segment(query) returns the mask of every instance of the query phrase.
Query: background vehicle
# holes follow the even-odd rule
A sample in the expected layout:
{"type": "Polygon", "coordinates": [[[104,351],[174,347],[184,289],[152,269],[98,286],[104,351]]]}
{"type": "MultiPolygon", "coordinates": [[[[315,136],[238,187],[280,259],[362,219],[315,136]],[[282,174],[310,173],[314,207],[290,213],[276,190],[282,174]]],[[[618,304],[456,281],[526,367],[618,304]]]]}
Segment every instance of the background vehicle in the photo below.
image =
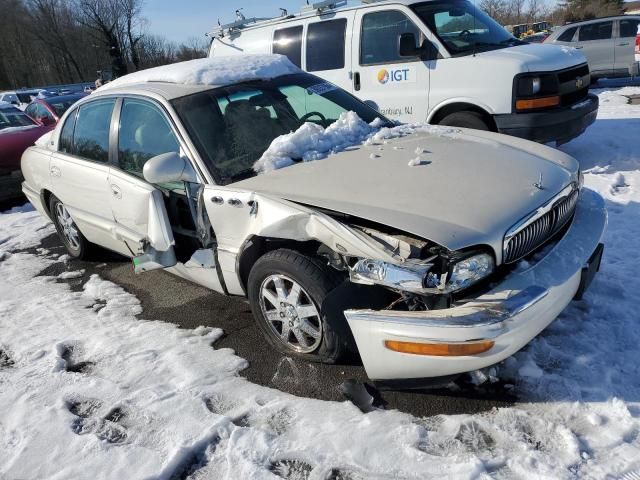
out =
{"type": "Polygon", "coordinates": [[[424,2],[397,0],[370,3],[335,9],[328,7],[325,2],[300,14],[257,22],[247,19],[224,25],[212,33],[211,56],[257,53],[279,53],[285,55],[295,64],[345,89],[378,109],[382,114],[406,123],[423,122],[495,131],[541,142],[564,142],[579,135],[596,119],[598,99],[587,92],[590,78],[584,55],[574,50],[563,50],[544,45],[528,44],[517,39],[472,3],[464,0],[443,0],[424,2]]]}
{"type": "Polygon", "coordinates": [[[20,160],[23,152],[39,138],[54,127],[40,125],[23,112],[8,103],[0,103],[0,201],[2,201],[21,196],[20,185],[22,181],[22,175],[20,169],[20,160]]]}
{"type": "Polygon", "coordinates": [[[563,45],[573,47],[582,51],[587,59],[593,78],[634,76],[639,74],[639,65],[635,58],[634,51],[634,46],[640,22],[640,16],[630,15],[622,15],[620,16],[603,18],[569,24],[555,29],[545,42],[547,44],[563,45]]]}
{"type": "Polygon", "coordinates": [[[521,40],[528,43],[542,43],[548,38],[549,34],[550,33],[543,32],[539,32],[541,33],[536,33],[522,37],[521,40]]]}
{"type": "Polygon", "coordinates": [[[549,324],[575,295],[580,295],[597,271],[602,248],[599,244],[606,220],[602,198],[583,187],[578,162],[563,152],[527,141],[486,132],[461,130],[451,137],[444,128],[416,127],[413,134],[393,125],[373,109],[331,83],[298,70],[283,56],[251,56],[204,59],[142,71],[121,78],[81,101],[64,115],[48,143],[28,149],[23,156],[24,192],[40,212],[51,217],[70,255],[80,259],[90,252],[91,242],[132,257],[136,273],[163,268],[223,294],[247,296],[256,320],[268,343],[288,356],[333,363],[356,345],[370,378],[378,380],[411,379],[460,373],[493,364],[514,353],[549,324]],[[419,152],[428,157],[428,165],[412,167],[419,152]],[[525,256],[529,262],[525,271],[512,268],[525,256]]]}
{"type": "Polygon", "coordinates": [[[63,114],[74,104],[79,100],[85,97],[86,93],[77,93],[68,95],[49,97],[42,99],[37,99],[32,102],[26,107],[25,112],[32,118],[44,125],[55,125],[63,114]]]}

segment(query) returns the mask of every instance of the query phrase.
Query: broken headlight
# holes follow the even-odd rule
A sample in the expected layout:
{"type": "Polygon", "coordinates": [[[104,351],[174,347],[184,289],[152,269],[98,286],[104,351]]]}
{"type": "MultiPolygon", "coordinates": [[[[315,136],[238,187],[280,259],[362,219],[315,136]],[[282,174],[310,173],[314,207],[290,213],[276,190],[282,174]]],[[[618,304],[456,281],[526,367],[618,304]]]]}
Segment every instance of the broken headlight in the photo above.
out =
{"type": "Polygon", "coordinates": [[[424,292],[424,279],[432,264],[425,264],[397,265],[374,259],[364,259],[356,262],[350,269],[350,278],[352,282],[371,285],[376,284],[400,290],[418,293],[424,292]]]}
{"type": "Polygon", "coordinates": [[[440,292],[447,293],[464,289],[469,287],[492,274],[495,267],[495,263],[493,257],[486,253],[474,253],[457,260],[452,260],[444,269],[435,267],[429,270],[425,280],[425,287],[432,289],[436,289],[440,292]]]}

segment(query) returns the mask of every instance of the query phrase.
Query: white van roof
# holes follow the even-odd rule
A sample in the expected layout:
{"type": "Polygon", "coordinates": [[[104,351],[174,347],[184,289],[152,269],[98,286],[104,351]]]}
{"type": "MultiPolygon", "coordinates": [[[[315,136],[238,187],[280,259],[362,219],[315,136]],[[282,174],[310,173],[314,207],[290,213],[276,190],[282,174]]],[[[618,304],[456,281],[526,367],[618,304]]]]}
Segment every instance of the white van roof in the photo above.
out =
{"type": "Polygon", "coordinates": [[[392,5],[402,5],[407,6],[426,1],[437,1],[435,0],[362,0],[353,4],[348,4],[344,1],[334,0],[330,3],[337,5],[335,8],[327,7],[315,9],[311,7],[317,3],[313,2],[308,7],[304,4],[302,11],[294,14],[283,15],[271,18],[243,18],[230,23],[221,25],[206,35],[212,37],[220,37],[232,30],[236,32],[250,30],[268,25],[270,25],[307,18],[324,15],[328,13],[333,13],[365,8],[369,6],[392,5]]]}

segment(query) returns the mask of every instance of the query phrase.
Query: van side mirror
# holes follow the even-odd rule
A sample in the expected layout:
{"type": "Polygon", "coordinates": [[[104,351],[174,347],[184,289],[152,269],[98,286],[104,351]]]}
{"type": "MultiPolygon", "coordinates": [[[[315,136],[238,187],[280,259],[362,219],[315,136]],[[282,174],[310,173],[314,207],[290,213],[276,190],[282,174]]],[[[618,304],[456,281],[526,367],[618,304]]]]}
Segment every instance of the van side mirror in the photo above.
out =
{"type": "Polygon", "coordinates": [[[415,46],[417,45],[415,34],[410,32],[400,34],[399,39],[399,55],[402,57],[419,57],[423,60],[432,60],[437,58],[437,50],[433,44],[429,40],[425,39],[420,47],[415,46]]]}
{"type": "Polygon", "coordinates": [[[143,175],[146,181],[152,184],[175,182],[187,182],[198,183],[197,175],[190,163],[176,152],[168,152],[151,158],[145,164],[143,168],[143,175]]]}

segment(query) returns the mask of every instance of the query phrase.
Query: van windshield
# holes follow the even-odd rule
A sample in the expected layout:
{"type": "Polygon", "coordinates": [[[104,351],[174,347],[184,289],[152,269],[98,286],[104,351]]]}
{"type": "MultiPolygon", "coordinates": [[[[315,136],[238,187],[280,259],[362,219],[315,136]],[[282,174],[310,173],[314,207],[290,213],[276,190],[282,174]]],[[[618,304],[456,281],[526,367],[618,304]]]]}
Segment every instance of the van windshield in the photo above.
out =
{"type": "Polygon", "coordinates": [[[353,111],[368,124],[378,118],[391,125],[389,121],[367,105],[333,84],[308,74],[293,74],[274,79],[247,82],[227,87],[209,90],[173,100],[172,104],[188,132],[190,137],[218,184],[227,184],[255,175],[253,166],[276,138],[296,130],[306,122],[315,123],[325,128],[335,122],[343,112],[353,111]]]}
{"type": "Polygon", "coordinates": [[[422,3],[412,7],[415,12],[438,38],[452,56],[462,56],[519,45],[526,44],[517,39],[488,15],[471,3],[465,0],[447,0],[422,3]]]}

